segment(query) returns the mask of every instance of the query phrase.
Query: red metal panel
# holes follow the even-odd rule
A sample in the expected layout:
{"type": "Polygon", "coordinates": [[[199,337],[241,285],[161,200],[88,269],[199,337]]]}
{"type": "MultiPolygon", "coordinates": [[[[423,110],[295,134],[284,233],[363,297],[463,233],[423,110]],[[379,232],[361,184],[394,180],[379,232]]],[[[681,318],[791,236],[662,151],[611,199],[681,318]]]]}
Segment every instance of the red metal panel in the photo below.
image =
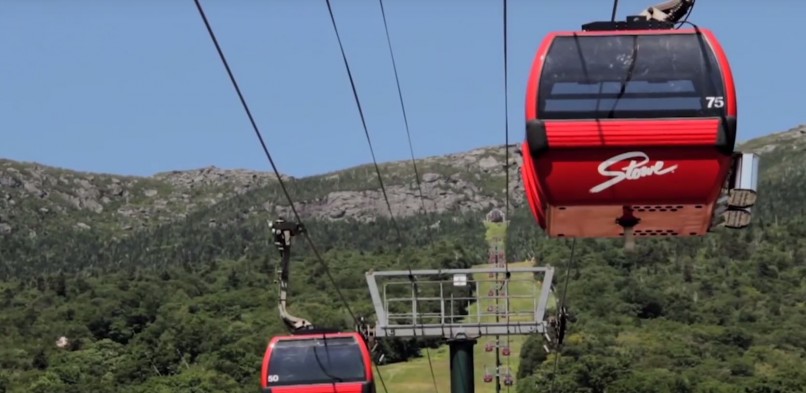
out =
{"type": "Polygon", "coordinates": [[[534,169],[537,177],[532,180],[539,184],[539,198],[549,205],[611,205],[711,203],[720,191],[732,161],[714,148],[639,148],[641,149],[550,150],[534,161],[534,169]]]}
{"type": "Polygon", "coordinates": [[[531,154],[529,154],[529,146],[525,141],[521,146],[523,153],[523,161],[521,169],[524,187],[524,191],[526,194],[526,198],[533,215],[536,219],[541,227],[545,229],[545,224],[544,207],[539,194],[539,188],[537,180],[537,176],[531,154]]]}
{"type": "Polygon", "coordinates": [[[719,126],[719,119],[714,118],[702,119],[632,120],[545,121],[549,148],[611,147],[630,146],[674,146],[689,145],[714,146],[717,141],[719,126]]]}

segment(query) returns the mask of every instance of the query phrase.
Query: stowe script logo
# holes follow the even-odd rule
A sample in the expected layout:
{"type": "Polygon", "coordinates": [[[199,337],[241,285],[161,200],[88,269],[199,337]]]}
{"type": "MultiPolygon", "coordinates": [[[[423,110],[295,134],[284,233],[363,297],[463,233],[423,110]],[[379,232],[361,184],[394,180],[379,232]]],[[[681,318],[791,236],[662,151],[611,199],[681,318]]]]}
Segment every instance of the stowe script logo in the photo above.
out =
{"type": "Polygon", "coordinates": [[[649,162],[649,158],[646,153],[638,151],[633,151],[620,154],[603,161],[598,167],[598,172],[604,176],[612,178],[602,183],[591,188],[589,193],[598,193],[619,183],[625,180],[635,180],[654,175],[663,175],[673,172],[679,165],[674,165],[664,169],[665,161],[656,161],[652,166],[645,166],[649,162]],[[617,170],[610,169],[613,165],[630,158],[629,164],[617,170]],[[641,161],[636,161],[635,158],[641,158],[641,161]]]}

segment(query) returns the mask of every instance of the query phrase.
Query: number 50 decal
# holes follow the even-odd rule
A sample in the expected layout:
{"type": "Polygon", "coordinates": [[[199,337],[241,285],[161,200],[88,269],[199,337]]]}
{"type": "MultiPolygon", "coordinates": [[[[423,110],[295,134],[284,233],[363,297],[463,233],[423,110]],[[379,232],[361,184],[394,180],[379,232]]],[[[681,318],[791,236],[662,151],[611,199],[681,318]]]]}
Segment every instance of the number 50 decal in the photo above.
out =
{"type": "Polygon", "coordinates": [[[278,382],[279,380],[279,376],[277,375],[269,375],[268,378],[268,382],[271,383],[278,382]]]}
{"type": "Polygon", "coordinates": [[[721,108],[725,105],[723,96],[709,96],[705,97],[707,103],[707,107],[710,108],[721,108]]]}

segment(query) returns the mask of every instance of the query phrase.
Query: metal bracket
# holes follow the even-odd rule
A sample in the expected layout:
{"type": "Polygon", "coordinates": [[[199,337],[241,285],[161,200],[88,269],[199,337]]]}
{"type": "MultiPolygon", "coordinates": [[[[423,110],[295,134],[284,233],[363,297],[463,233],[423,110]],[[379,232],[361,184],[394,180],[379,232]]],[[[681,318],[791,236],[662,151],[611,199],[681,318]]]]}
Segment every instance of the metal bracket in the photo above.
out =
{"type": "Polygon", "coordinates": [[[757,203],[758,183],[758,175],[760,158],[757,154],[736,152],[733,156],[732,168],[727,183],[717,201],[712,218],[711,229],[721,226],[733,229],[742,229],[748,227],[752,218],[752,207],[757,203]]]}
{"type": "Polygon", "coordinates": [[[729,192],[729,196],[728,205],[733,208],[748,209],[754,206],[757,200],[758,186],[758,177],[760,158],[757,154],[751,153],[735,153],[733,159],[733,165],[731,173],[731,188],[729,192]]]}
{"type": "Polygon", "coordinates": [[[281,218],[273,222],[269,222],[269,228],[271,229],[275,245],[280,253],[281,257],[280,269],[278,270],[279,292],[279,297],[278,308],[284,322],[292,332],[313,329],[314,327],[308,320],[291,315],[287,310],[287,303],[289,279],[290,251],[293,236],[302,233],[306,230],[302,224],[290,223],[281,218]]]}
{"type": "Polygon", "coordinates": [[[546,332],[547,324],[544,319],[554,272],[553,266],[540,267],[452,269],[370,272],[365,274],[378,321],[375,331],[377,337],[441,337],[446,339],[475,338],[486,335],[520,335],[546,332]],[[511,277],[504,282],[505,294],[497,299],[504,305],[500,311],[495,308],[496,295],[491,296],[482,287],[499,285],[496,280],[487,278],[489,273],[506,273],[508,269],[511,277]],[[410,277],[431,276],[431,279],[418,279],[416,287],[410,277]],[[477,310],[470,314],[469,307],[474,304],[477,310]],[[379,279],[386,281],[379,286],[379,279]]]}

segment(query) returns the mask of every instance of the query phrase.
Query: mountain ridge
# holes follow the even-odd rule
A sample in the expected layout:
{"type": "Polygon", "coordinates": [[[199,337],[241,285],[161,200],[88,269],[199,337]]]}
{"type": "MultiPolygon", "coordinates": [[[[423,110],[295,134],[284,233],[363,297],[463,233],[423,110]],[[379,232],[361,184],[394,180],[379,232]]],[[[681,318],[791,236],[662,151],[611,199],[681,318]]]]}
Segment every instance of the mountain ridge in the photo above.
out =
{"type": "MultiPolygon", "coordinates": [[[[151,222],[168,222],[183,218],[199,208],[208,208],[222,201],[252,190],[277,185],[274,173],[240,169],[232,170],[211,166],[187,170],[162,171],[150,176],[130,176],[76,171],[29,162],[22,162],[0,159],[0,224],[13,225],[13,211],[23,203],[39,213],[41,219],[46,221],[49,214],[61,214],[66,217],[88,214],[95,218],[111,214],[117,217],[122,231],[149,227],[151,222]]],[[[464,200],[472,211],[484,208],[495,201],[492,196],[478,197],[479,190],[475,183],[499,176],[493,169],[502,168],[503,151],[488,147],[442,156],[436,156],[418,160],[424,196],[433,202],[425,207],[432,212],[441,212],[464,200]],[[459,172],[474,164],[479,168],[468,179],[459,172]]],[[[307,214],[322,219],[338,219],[347,215],[364,217],[385,214],[376,176],[369,163],[345,169],[302,178],[284,177],[293,193],[294,183],[316,183],[320,192],[294,199],[307,214]]],[[[396,161],[381,164],[386,190],[395,207],[395,215],[416,214],[421,207],[410,161],[396,161]]],[[[266,210],[287,208],[285,202],[267,195],[266,210]]]]}
{"type": "MultiPolygon", "coordinates": [[[[290,208],[279,188],[274,172],[243,169],[226,169],[210,166],[195,169],[162,171],[149,176],[134,176],[78,171],[31,162],[0,159],[0,237],[27,230],[27,237],[37,237],[39,232],[65,227],[81,231],[97,226],[118,236],[182,220],[192,213],[208,209],[239,196],[254,193],[249,206],[241,206],[243,215],[253,217],[259,215],[282,216],[290,213],[290,208]]],[[[424,212],[429,214],[478,212],[502,205],[505,188],[509,188],[512,206],[516,208],[525,203],[519,168],[521,164],[520,143],[510,145],[510,185],[504,185],[505,154],[503,145],[487,146],[450,154],[430,156],[416,160],[420,175],[419,186],[409,159],[378,163],[395,218],[410,217],[424,212]]],[[[308,219],[337,221],[347,219],[370,222],[380,217],[388,218],[389,214],[372,162],[332,171],[298,178],[282,174],[298,211],[308,219]]],[[[775,168],[791,164],[783,161],[783,156],[806,157],[806,125],[799,125],[788,130],[765,135],[737,145],[737,149],[762,154],[762,168],[775,168]],[[776,154],[788,148],[787,155],[776,154]]],[[[783,180],[793,172],[801,173],[799,168],[779,169],[770,172],[769,178],[783,180]]]]}
{"type": "MultiPolygon", "coordinates": [[[[172,169],[159,171],[149,175],[129,175],[97,171],[78,170],[63,166],[44,164],[37,161],[25,160],[16,160],[8,158],[0,157],[0,166],[8,166],[12,164],[24,166],[42,167],[55,171],[63,171],[90,176],[104,176],[139,179],[182,177],[202,173],[209,173],[233,175],[245,175],[261,177],[265,176],[276,178],[274,171],[243,168],[222,168],[215,165],[209,165],[185,169],[172,169]]],[[[798,144],[806,144],[806,124],[799,124],[787,130],[770,133],[743,141],[737,141],[735,149],[739,150],[763,154],[780,147],[781,142],[794,141],[798,144]]],[[[371,161],[364,163],[305,176],[296,176],[280,173],[283,180],[302,180],[329,176],[374,165],[371,161]]],[[[468,155],[473,155],[478,152],[503,149],[504,145],[489,145],[466,150],[417,158],[417,162],[468,155]]],[[[411,159],[378,162],[380,166],[393,165],[411,165],[411,159]]],[[[510,148],[519,153],[520,142],[510,143],[510,148]]]]}

